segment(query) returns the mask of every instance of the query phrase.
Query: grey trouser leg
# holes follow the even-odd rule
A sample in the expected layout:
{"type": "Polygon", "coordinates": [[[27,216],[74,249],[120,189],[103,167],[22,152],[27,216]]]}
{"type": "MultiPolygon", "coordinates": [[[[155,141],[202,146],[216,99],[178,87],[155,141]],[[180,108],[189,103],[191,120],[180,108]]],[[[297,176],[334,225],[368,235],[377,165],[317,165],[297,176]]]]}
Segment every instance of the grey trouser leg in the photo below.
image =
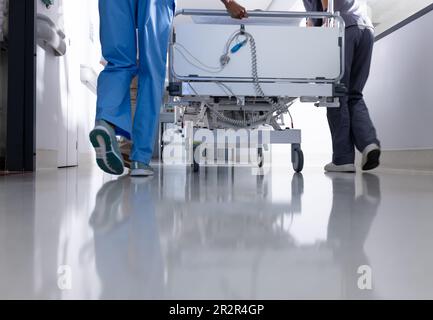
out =
{"type": "Polygon", "coordinates": [[[341,105],[339,109],[332,108],[328,109],[328,118],[333,144],[333,164],[340,165],[354,163],[355,157],[355,147],[361,152],[370,144],[374,143],[380,144],[363,97],[363,90],[369,75],[374,41],[374,35],[372,30],[368,28],[361,28],[357,26],[353,26],[346,29],[345,52],[345,74],[342,80],[348,90],[347,96],[341,99],[341,105]]]}

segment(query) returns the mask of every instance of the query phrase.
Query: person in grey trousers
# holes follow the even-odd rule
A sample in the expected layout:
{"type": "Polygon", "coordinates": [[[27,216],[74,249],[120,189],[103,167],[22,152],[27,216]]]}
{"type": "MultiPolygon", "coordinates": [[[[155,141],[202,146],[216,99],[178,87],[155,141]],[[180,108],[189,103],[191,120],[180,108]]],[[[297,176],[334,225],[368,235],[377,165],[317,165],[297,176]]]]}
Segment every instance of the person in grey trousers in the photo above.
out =
{"type": "MultiPolygon", "coordinates": [[[[355,148],[362,152],[362,170],[367,171],[379,167],[381,151],[375,128],[370,117],[363,95],[363,91],[369,75],[374,41],[374,30],[373,25],[368,16],[363,11],[358,0],[334,0],[334,11],[339,12],[346,24],[345,39],[345,72],[342,82],[347,87],[347,94],[340,101],[340,108],[328,108],[328,120],[332,138],[333,148],[333,161],[324,167],[326,172],[355,172],[355,148]]],[[[303,0],[306,11],[328,11],[328,0],[303,0]]],[[[310,26],[322,26],[322,20],[317,19],[306,22],[310,26]]]]}

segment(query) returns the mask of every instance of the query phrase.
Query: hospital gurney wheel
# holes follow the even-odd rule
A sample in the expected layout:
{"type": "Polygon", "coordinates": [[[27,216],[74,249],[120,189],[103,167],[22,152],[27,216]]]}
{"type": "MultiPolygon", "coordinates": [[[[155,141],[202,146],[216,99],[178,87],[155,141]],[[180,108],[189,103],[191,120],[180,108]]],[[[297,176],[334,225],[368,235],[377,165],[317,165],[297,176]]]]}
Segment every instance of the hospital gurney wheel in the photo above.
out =
{"type": "Polygon", "coordinates": [[[303,170],[304,164],[304,155],[302,150],[300,147],[300,145],[292,145],[292,160],[293,168],[295,172],[299,173],[303,170]]]}

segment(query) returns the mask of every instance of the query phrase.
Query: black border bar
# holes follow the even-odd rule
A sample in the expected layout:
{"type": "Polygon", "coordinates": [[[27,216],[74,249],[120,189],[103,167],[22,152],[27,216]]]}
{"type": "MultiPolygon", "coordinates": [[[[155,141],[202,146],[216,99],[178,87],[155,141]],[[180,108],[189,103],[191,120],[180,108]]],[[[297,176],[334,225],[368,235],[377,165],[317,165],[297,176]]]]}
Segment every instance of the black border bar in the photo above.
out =
{"type": "Polygon", "coordinates": [[[12,301],[0,302],[2,309],[8,308],[16,315],[22,315],[27,312],[33,317],[40,310],[44,318],[52,316],[57,318],[67,314],[69,318],[83,318],[83,310],[87,316],[96,316],[100,318],[106,315],[110,318],[118,318],[123,319],[130,315],[134,317],[138,314],[138,319],[157,319],[182,320],[203,319],[226,320],[234,319],[253,320],[270,320],[291,319],[300,314],[300,318],[322,318],[326,317],[348,319],[364,316],[368,320],[382,316],[379,312],[384,312],[385,318],[390,318],[394,316],[412,318],[417,314],[429,313],[433,305],[432,301],[398,301],[305,301],[253,301],[247,301],[12,301]],[[237,305],[246,306],[251,312],[239,314],[214,313],[215,305],[224,306],[237,305]],[[197,307],[211,309],[210,313],[203,313],[200,317],[196,314],[172,314],[171,309],[180,307],[197,307]],[[265,307],[259,313],[255,312],[258,305],[265,307]]]}
{"type": "Polygon", "coordinates": [[[35,96],[36,74],[35,31],[35,1],[21,0],[14,0],[9,2],[9,24],[8,59],[8,92],[7,115],[6,150],[6,162],[5,166],[7,171],[35,171],[35,110],[36,100],[35,96]]]}

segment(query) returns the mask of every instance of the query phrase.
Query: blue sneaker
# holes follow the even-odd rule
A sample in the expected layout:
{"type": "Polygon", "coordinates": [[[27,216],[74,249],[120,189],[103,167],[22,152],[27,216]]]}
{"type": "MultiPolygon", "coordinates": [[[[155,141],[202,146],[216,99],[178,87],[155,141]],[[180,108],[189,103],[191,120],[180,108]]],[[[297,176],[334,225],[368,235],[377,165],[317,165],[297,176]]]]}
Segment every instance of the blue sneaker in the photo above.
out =
{"type": "Polygon", "coordinates": [[[146,177],[153,176],[154,174],[154,169],[147,164],[135,161],[131,163],[131,171],[130,173],[131,177],[146,177]]]}
{"type": "Polygon", "coordinates": [[[96,157],[98,166],[105,172],[114,175],[119,175],[123,174],[124,170],[124,164],[123,159],[115,133],[115,132],[111,125],[105,121],[101,120],[96,122],[95,128],[90,132],[89,137],[92,144],[96,152],[96,157]]]}

